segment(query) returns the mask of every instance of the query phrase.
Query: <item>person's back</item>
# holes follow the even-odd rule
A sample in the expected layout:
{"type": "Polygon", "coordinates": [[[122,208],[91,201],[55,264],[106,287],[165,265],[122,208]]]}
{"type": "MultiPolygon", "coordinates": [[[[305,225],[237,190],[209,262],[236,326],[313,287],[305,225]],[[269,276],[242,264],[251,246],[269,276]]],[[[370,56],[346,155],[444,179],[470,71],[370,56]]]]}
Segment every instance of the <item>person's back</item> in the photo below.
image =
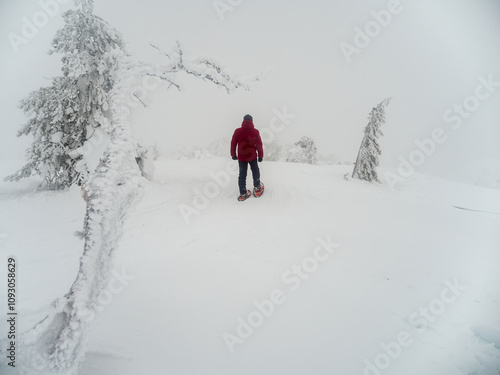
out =
{"type": "Polygon", "coordinates": [[[241,127],[235,130],[232,143],[234,147],[233,147],[236,152],[236,144],[238,147],[238,161],[245,161],[249,162],[257,158],[257,151],[259,147],[260,149],[259,156],[262,155],[262,144],[260,140],[260,135],[258,130],[254,126],[252,120],[244,120],[241,127]]]}
{"type": "Polygon", "coordinates": [[[246,181],[248,166],[249,164],[251,168],[254,182],[254,195],[259,196],[262,194],[263,186],[260,181],[260,172],[257,161],[262,162],[263,158],[263,147],[259,131],[254,126],[252,116],[246,115],[240,128],[236,129],[231,140],[231,155],[234,160],[238,160],[239,164],[239,183],[240,195],[239,200],[243,200],[247,198],[250,192],[246,189],[246,181]]]}

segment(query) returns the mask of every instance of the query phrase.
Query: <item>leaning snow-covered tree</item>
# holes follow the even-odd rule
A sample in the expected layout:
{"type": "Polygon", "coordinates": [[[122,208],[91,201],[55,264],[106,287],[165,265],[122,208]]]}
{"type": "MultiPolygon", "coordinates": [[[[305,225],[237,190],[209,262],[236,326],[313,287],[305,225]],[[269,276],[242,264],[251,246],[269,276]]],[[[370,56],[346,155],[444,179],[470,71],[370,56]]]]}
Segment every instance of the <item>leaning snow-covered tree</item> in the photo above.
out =
{"type": "Polygon", "coordinates": [[[85,181],[89,173],[84,152],[93,149],[84,146],[98,128],[107,127],[110,118],[109,105],[109,95],[114,85],[113,79],[117,63],[108,55],[112,51],[123,51],[123,42],[119,33],[106,22],[92,13],[92,0],[81,1],[82,9],[70,10],[64,13],[63,18],[66,25],[56,33],[52,43],[52,49],[49,54],[55,53],[62,54],[62,77],[54,78],[50,87],[40,89],[29,94],[21,103],[21,109],[31,117],[27,124],[19,131],[18,135],[33,135],[32,145],[27,151],[28,162],[23,168],[13,175],[6,177],[7,181],[16,181],[22,178],[38,175],[43,179],[43,187],[49,189],[63,189],[76,183],[80,185],[85,181]]]}
{"type": "Polygon", "coordinates": [[[378,142],[378,137],[383,134],[380,128],[385,122],[385,108],[389,103],[391,98],[387,98],[373,108],[368,118],[369,121],[364,131],[364,136],[357,157],[352,176],[369,182],[374,181],[380,182],[375,168],[379,165],[379,158],[381,154],[381,149],[378,142]]]}
{"type": "MultiPolygon", "coordinates": [[[[130,104],[129,99],[144,77],[154,76],[168,83],[168,87],[181,87],[173,78],[181,72],[212,82],[229,93],[236,89],[249,89],[251,79],[240,80],[229,74],[217,63],[208,58],[186,61],[179,42],[172,53],[163,53],[169,58],[161,70],[150,65],[134,61],[119,48],[111,48],[102,52],[101,67],[106,70],[111,86],[106,99],[108,106],[105,111],[96,113],[91,121],[97,121],[110,138],[96,168],[82,186],[86,197],[86,212],[84,220],[84,247],[76,279],[65,296],[53,302],[47,316],[33,328],[22,335],[20,343],[20,362],[23,374],[76,374],[85,354],[85,331],[97,312],[99,297],[105,289],[111,272],[113,256],[117,249],[127,211],[140,195],[141,188],[141,174],[136,160],[138,145],[133,135],[130,120],[130,104]]],[[[93,18],[92,0],[76,0],[82,9],[68,13],[79,15],[71,18],[75,22],[82,18],[93,18]]],[[[84,44],[74,45],[76,55],[79,48],[86,48],[84,44]]],[[[90,112],[78,112],[81,116],[90,112]]],[[[86,93],[90,95],[92,85],[86,93]]],[[[79,80],[73,83],[78,86],[79,80]]]]}

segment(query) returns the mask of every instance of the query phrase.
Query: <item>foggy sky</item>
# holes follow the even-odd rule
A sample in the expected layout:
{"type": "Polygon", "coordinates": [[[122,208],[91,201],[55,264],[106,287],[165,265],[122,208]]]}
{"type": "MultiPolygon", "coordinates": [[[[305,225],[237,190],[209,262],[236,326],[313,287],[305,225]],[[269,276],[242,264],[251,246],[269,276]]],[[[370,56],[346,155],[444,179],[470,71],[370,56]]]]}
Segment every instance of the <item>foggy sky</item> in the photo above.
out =
{"type": "MultiPolygon", "coordinates": [[[[341,160],[354,161],[370,109],[387,97],[394,97],[387,110],[387,122],[384,127],[382,166],[398,166],[400,156],[407,158],[417,147],[414,140],[429,138],[436,128],[443,128],[448,139],[438,147],[416,171],[451,178],[459,178],[463,164],[500,156],[500,87],[494,88],[487,99],[478,99],[477,109],[463,117],[459,129],[453,129],[454,122],[444,120],[443,115],[466,100],[470,109],[481,78],[500,82],[500,2],[493,0],[400,0],[396,13],[376,34],[374,13],[384,14],[398,1],[325,1],[243,0],[220,19],[212,0],[167,1],[149,0],[135,1],[95,0],[95,12],[122,33],[130,53],[139,60],[161,62],[163,58],[148,44],[152,41],[168,51],[179,39],[191,57],[209,56],[223,62],[231,72],[243,76],[266,72],[263,80],[249,92],[240,92],[230,95],[206,82],[197,81],[190,77],[179,76],[184,90],[180,93],[162,86],[149,92],[146,99],[149,108],[137,108],[133,115],[136,135],[145,144],[158,143],[164,154],[195,145],[204,146],[216,139],[230,136],[247,112],[251,114],[258,129],[268,128],[276,112],[285,109],[296,116],[276,138],[281,143],[293,142],[305,135],[314,137],[322,154],[335,154],[341,160]],[[374,35],[367,46],[347,61],[340,46],[344,43],[355,46],[356,27],[365,32],[369,24],[374,35]]],[[[19,100],[38,87],[50,85],[50,78],[60,74],[60,56],[47,54],[55,31],[62,26],[61,13],[74,5],[69,1],[24,45],[20,45],[17,54],[9,41],[8,32],[20,35],[24,16],[29,20],[42,9],[39,1],[27,0],[20,2],[2,0],[0,4],[0,104],[2,115],[1,160],[22,159],[30,139],[16,138],[16,132],[27,120],[18,108],[19,100]]]]}

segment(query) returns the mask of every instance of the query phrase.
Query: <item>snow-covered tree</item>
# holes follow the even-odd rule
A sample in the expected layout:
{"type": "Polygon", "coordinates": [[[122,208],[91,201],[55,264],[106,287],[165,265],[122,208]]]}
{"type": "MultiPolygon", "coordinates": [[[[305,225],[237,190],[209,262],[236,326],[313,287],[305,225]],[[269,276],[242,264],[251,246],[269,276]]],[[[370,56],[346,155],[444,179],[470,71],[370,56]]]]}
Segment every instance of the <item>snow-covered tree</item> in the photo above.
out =
{"type": "Polygon", "coordinates": [[[318,158],[318,163],[321,164],[332,165],[339,164],[338,158],[336,155],[332,154],[327,154],[329,155],[320,155],[318,158]]]}
{"type": "Polygon", "coordinates": [[[282,157],[283,147],[275,141],[272,141],[272,142],[265,144],[265,159],[268,161],[280,161],[282,157]]]}
{"type": "Polygon", "coordinates": [[[312,164],[317,164],[317,148],[313,139],[309,137],[304,136],[289,149],[287,155],[287,162],[303,163],[312,164]]]}
{"type": "Polygon", "coordinates": [[[387,98],[373,108],[368,118],[369,121],[364,131],[364,136],[359,150],[357,159],[354,168],[352,176],[369,182],[374,181],[380,182],[376,170],[379,164],[379,158],[381,154],[381,150],[378,141],[378,137],[383,134],[380,128],[385,122],[385,108],[389,103],[391,98],[387,98]]]}
{"type": "MultiPolygon", "coordinates": [[[[229,93],[236,89],[249,89],[249,84],[230,75],[215,62],[206,58],[186,62],[179,42],[174,52],[166,55],[170,58],[162,70],[155,69],[150,65],[134,61],[119,48],[110,48],[102,53],[97,65],[103,69],[104,77],[89,75],[75,75],[74,85],[78,87],[79,99],[83,100],[84,108],[77,106],[79,116],[93,114],[88,120],[91,127],[100,126],[109,136],[109,141],[94,172],[90,171],[89,176],[82,186],[86,200],[86,210],[83,235],[85,242],[77,276],[68,293],[53,303],[48,315],[32,329],[23,334],[20,344],[22,372],[26,374],[76,374],[84,358],[85,336],[86,328],[96,314],[99,296],[104,292],[111,271],[113,255],[117,250],[125,218],[130,207],[138,199],[141,189],[141,173],[136,159],[138,146],[132,132],[129,100],[142,77],[155,76],[169,83],[169,87],[181,88],[173,76],[181,72],[212,82],[229,93]],[[96,80],[104,79],[110,84],[108,91],[97,90],[96,80]],[[102,104],[102,110],[94,108],[102,104]],[[98,92],[104,94],[94,96],[98,92]]],[[[68,12],[65,17],[79,23],[83,16],[89,23],[92,15],[92,0],[76,0],[82,10],[68,12]]],[[[78,53],[93,43],[89,33],[89,39],[80,40],[70,57],[75,57],[74,64],[86,66],[82,61],[93,61],[91,57],[80,60],[85,54],[78,53]]],[[[81,31],[67,24],[68,29],[75,29],[68,36],[77,34],[81,31]]],[[[99,49],[100,43],[94,39],[94,48],[99,49]]],[[[74,122],[82,121],[75,114],[74,122]]]]}
{"type": "Polygon", "coordinates": [[[207,151],[214,156],[223,157],[227,157],[229,154],[229,145],[231,141],[231,137],[222,137],[210,143],[207,148],[207,151]]]}
{"type": "Polygon", "coordinates": [[[69,10],[63,14],[64,27],[57,31],[52,43],[52,49],[49,54],[57,53],[62,55],[62,77],[54,78],[50,87],[42,88],[29,94],[21,103],[21,109],[31,118],[17,135],[33,135],[32,145],[27,151],[27,164],[15,174],[8,176],[5,180],[14,181],[37,174],[43,178],[43,188],[54,189],[63,189],[75,183],[82,184],[88,177],[89,173],[85,158],[84,152],[92,149],[84,146],[95,130],[100,127],[109,128],[109,94],[114,84],[113,78],[116,67],[115,55],[108,53],[115,50],[122,51],[124,44],[119,33],[101,18],[92,14],[92,0],[80,0],[81,9],[69,10]]]}

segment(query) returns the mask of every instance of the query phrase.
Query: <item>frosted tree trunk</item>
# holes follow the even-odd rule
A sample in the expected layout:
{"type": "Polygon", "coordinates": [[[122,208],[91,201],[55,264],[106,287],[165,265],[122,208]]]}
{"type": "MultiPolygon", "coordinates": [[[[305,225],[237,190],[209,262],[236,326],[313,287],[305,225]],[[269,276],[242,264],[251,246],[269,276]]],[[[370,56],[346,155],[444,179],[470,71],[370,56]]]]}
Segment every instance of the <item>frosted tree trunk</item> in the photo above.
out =
{"type": "Polygon", "coordinates": [[[85,243],[78,274],[68,294],[63,298],[54,302],[48,316],[24,336],[19,353],[27,353],[20,362],[26,366],[22,370],[27,374],[76,374],[84,358],[85,333],[86,327],[95,315],[98,298],[106,285],[112,262],[113,255],[118,245],[127,211],[139,195],[140,189],[140,173],[135,159],[137,145],[132,135],[129,120],[129,109],[124,99],[129,92],[126,82],[129,77],[119,67],[116,85],[111,93],[112,117],[110,135],[111,140],[94,174],[85,185],[87,196],[87,204],[84,224],[85,234],[85,243]]]}

